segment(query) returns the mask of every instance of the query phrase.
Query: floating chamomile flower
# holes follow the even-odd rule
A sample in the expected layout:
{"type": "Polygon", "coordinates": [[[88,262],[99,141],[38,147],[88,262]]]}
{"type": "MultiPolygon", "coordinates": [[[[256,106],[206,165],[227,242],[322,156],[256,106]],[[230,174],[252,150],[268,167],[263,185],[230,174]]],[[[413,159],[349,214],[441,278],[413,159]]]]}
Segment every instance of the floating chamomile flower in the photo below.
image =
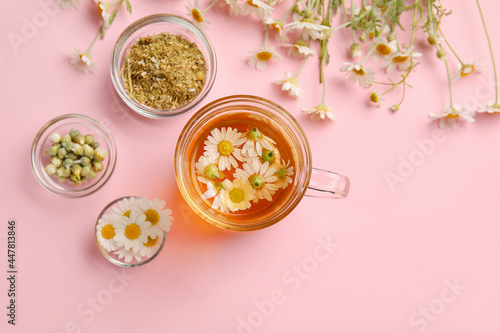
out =
{"type": "Polygon", "coordinates": [[[255,190],[252,187],[248,181],[240,179],[235,179],[231,182],[232,181],[226,179],[222,183],[223,188],[220,192],[221,200],[226,207],[233,212],[240,210],[244,210],[251,207],[251,203],[250,202],[254,197],[255,190]]]}
{"type": "Polygon", "coordinates": [[[143,245],[140,249],[139,252],[140,256],[148,258],[151,258],[158,250],[162,243],[163,237],[163,233],[154,238],[150,236],[147,237],[147,242],[143,243],[143,245]]]}
{"type": "Polygon", "coordinates": [[[114,251],[118,249],[118,247],[114,238],[115,236],[115,229],[114,225],[116,222],[116,215],[110,215],[105,215],[98,221],[96,229],[97,234],[97,238],[99,242],[103,249],[107,251],[114,251]]]}
{"type": "Polygon", "coordinates": [[[116,214],[120,216],[123,216],[130,217],[131,212],[133,209],[137,209],[137,204],[135,199],[133,198],[127,199],[129,198],[123,198],[125,199],[118,201],[118,206],[114,206],[112,207],[112,211],[116,214]]]}
{"type": "Polygon", "coordinates": [[[223,187],[221,182],[215,183],[211,182],[207,182],[207,191],[203,193],[202,198],[205,199],[209,199],[213,198],[214,200],[212,204],[212,208],[214,209],[218,209],[222,212],[228,212],[228,211],[227,207],[223,204],[220,195],[220,190],[224,188],[223,187]]]}
{"type": "Polygon", "coordinates": [[[290,166],[290,159],[285,165],[285,162],[282,158],[281,161],[276,170],[275,174],[278,178],[278,179],[275,183],[276,187],[284,189],[287,188],[289,184],[290,184],[294,181],[293,180],[290,176],[294,175],[293,166],[294,165],[290,166]]]}
{"type": "Polygon", "coordinates": [[[267,136],[262,133],[257,127],[253,127],[246,132],[244,136],[246,140],[241,151],[242,155],[246,157],[257,157],[261,156],[264,148],[269,150],[273,150],[276,142],[267,136]]]}
{"type": "Polygon", "coordinates": [[[155,199],[152,202],[145,198],[143,198],[137,203],[141,210],[141,214],[145,217],[145,221],[150,223],[149,232],[148,236],[152,238],[156,238],[157,236],[162,235],[170,230],[170,226],[172,225],[173,217],[171,216],[172,212],[170,209],[163,210],[166,201],[155,199]]]}
{"type": "Polygon", "coordinates": [[[213,157],[202,155],[195,164],[196,170],[197,175],[198,173],[197,179],[201,182],[205,184],[214,180],[221,179],[221,180],[225,178],[224,172],[219,171],[218,165],[213,157]]]}
{"type": "Polygon", "coordinates": [[[247,180],[255,191],[253,202],[256,203],[260,199],[265,199],[272,202],[272,195],[280,188],[274,184],[279,178],[275,174],[278,168],[269,166],[269,161],[262,164],[256,159],[253,160],[242,165],[243,169],[237,169],[233,176],[238,179],[247,180]]]}
{"type": "Polygon", "coordinates": [[[237,130],[230,127],[226,128],[224,127],[220,130],[217,128],[211,131],[204,143],[204,155],[215,160],[220,171],[231,170],[232,165],[235,169],[238,165],[237,160],[242,161],[241,150],[239,146],[245,142],[245,138],[237,130]]]}
{"type": "Polygon", "coordinates": [[[116,219],[115,228],[115,238],[117,246],[126,249],[132,249],[134,253],[139,253],[140,248],[143,246],[143,243],[147,242],[147,238],[150,234],[149,230],[151,223],[146,221],[146,216],[143,214],[138,214],[134,211],[132,211],[130,217],[122,216],[116,219]]]}

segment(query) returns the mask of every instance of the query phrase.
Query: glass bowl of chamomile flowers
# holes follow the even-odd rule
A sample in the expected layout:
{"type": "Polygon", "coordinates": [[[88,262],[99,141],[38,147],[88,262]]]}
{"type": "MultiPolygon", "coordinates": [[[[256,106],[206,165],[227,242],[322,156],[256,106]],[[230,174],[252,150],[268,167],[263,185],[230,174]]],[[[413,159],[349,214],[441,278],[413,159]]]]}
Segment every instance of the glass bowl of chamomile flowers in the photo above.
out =
{"type": "Polygon", "coordinates": [[[128,26],[119,37],[114,47],[111,60],[111,76],[113,84],[119,96],[134,111],[146,117],[157,119],[163,119],[184,114],[194,109],[204,99],[211,89],[215,79],[217,70],[217,63],[214,49],[206,34],[188,20],[178,16],[167,14],[154,14],[140,19],[128,26]]]}
{"type": "Polygon", "coordinates": [[[164,209],[166,202],[156,199],[151,201],[144,197],[128,196],[114,200],[103,209],[97,219],[95,229],[95,239],[98,248],[105,258],[115,265],[126,267],[133,267],[145,264],[153,260],[160,252],[164,245],[167,234],[172,224],[173,219],[171,209],[164,209]]]}
{"type": "Polygon", "coordinates": [[[117,156],[115,142],[109,130],[103,125],[90,117],[79,114],[65,114],[51,120],[40,129],[33,142],[31,152],[31,162],[34,175],[37,180],[45,189],[59,196],[74,198],[86,196],[98,190],[108,181],[114,170],[117,156]]]}

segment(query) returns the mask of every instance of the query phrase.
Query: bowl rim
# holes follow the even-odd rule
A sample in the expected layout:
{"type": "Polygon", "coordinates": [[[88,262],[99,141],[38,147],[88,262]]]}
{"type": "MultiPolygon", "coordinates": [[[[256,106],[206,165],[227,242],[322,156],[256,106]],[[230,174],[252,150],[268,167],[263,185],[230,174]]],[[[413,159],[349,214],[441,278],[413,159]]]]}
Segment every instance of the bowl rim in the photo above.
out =
{"type": "Polygon", "coordinates": [[[133,22],[124,29],[114,45],[111,57],[110,68],[111,79],[116,92],[127,106],[135,112],[143,116],[154,119],[165,119],[186,114],[201,103],[211,90],[217,75],[217,59],[214,47],[211,41],[203,31],[190,21],[180,16],[166,13],[159,13],[143,17],[133,22]],[[210,65],[207,71],[210,75],[209,81],[205,81],[203,89],[195,98],[186,104],[172,111],[161,110],[149,107],[142,104],[129,97],[119,77],[120,73],[119,65],[120,55],[125,44],[132,34],[149,25],[155,23],[160,23],[162,22],[169,22],[186,28],[201,39],[203,47],[196,43],[200,50],[205,49],[209,56],[206,60],[210,65]]]}
{"type": "MultiPolygon", "coordinates": [[[[86,115],[75,113],[71,113],[58,116],[50,120],[41,127],[34,138],[31,149],[31,161],[32,171],[39,184],[51,193],[64,197],[71,198],[80,198],[92,194],[101,188],[109,179],[113,173],[116,165],[117,157],[117,153],[116,144],[110,131],[102,124],[98,121],[86,115]],[[108,150],[108,167],[102,177],[88,187],[82,189],[77,191],[60,191],[55,189],[44,181],[38,173],[39,164],[36,160],[37,153],[41,148],[42,144],[40,141],[42,137],[50,127],[61,121],[75,118],[82,119],[93,124],[102,132],[103,140],[108,141],[110,145],[106,144],[108,150]]],[[[44,173],[43,166],[40,170],[44,173]]]]}
{"type": "MultiPolygon", "coordinates": [[[[118,202],[124,199],[131,199],[129,198],[141,199],[146,197],[132,196],[124,196],[114,200],[109,203],[102,209],[97,218],[95,223],[94,230],[94,238],[98,249],[103,256],[110,262],[118,266],[125,267],[136,267],[141,266],[152,261],[153,259],[157,257],[164,247],[167,235],[167,231],[164,231],[162,242],[160,246],[154,254],[149,258],[141,262],[133,263],[127,263],[123,262],[118,259],[112,258],[108,253],[99,243],[97,236],[97,226],[100,219],[104,214],[108,210],[112,207],[118,202]]],[[[148,198],[145,199],[149,200],[148,198]]]]}

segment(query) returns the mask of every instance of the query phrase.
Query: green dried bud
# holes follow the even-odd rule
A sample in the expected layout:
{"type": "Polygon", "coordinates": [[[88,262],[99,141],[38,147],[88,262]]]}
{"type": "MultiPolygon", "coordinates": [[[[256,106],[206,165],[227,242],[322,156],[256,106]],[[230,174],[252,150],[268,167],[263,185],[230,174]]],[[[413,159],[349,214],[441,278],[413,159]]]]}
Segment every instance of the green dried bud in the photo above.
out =
{"type": "Polygon", "coordinates": [[[103,166],[101,162],[94,162],[93,165],[93,169],[97,172],[101,171],[103,170],[103,166]]]}
{"type": "Polygon", "coordinates": [[[100,146],[99,142],[95,142],[91,144],[92,148],[96,149],[100,147],[100,146]]]}
{"type": "Polygon", "coordinates": [[[57,150],[57,158],[58,156],[61,160],[62,159],[66,156],[67,152],[65,148],[62,147],[57,150]]]}
{"type": "Polygon", "coordinates": [[[84,144],[83,147],[83,155],[92,159],[94,155],[94,150],[90,145],[86,144],[84,144]]]}
{"type": "Polygon", "coordinates": [[[436,54],[439,59],[444,59],[446,56],[446,54],[444,50],[442,49],[438,49],[437,53],[436,54]]]}
{"type": "Polygon", "coordinates": [[[87,177],[88,179],[92,179],[96,177],[96,172],[94,170],[90,170],[90,171],[87,177]]]}
{"type": "Polygon", "coordinates": [[[81,180],[81,179],[80,175],[71,174],[69,177],[69,179],[73,182],[77,182],[81,180]]]}
{"type": "Polygon", "coordinates": [[[88,177],[90,173],[92,170],[90,165],[86,165],[88,166],[84,166],[81,171],[81,177],[88,177]]]}
{"type": "Polygon", "coordinates": [[[84,136],[80,134],[80,135],[77,136],[74,141],[77,143],[81,145],[85,144],[85,138],[84,136]]]}
{"type": "Polygon", "coordinates": [[[56,168],[60,167],[62,163],[62,159],[58,158],[60,157],[55,156],[51,158],[51,164],[53,164],[56,168]]]}
{"type": "Polygon", "coordinates": [[[430,35],[427,39],[427,40],[430,45],[434,45],[438,44],[438,41],[435,35],[430,35]]]}
{"type": "Polygon", "coordinates": [[[361,56],[362,54],[362,48],[360,44],[358,43],[353,43],[350,48],[351,55],[353,58],[357,58],[361,56]]]}
{"type": "Polygon", "coordinates": [[[66,135],[61,139],[61,143],[64,145],[66,145],[71,142],[71,138],[70,135],[66,135]]]}
{"type": "Polygon", "coordinates": [[[80,176],[82,169],[82,167],[78,164],[74,165],[73,166],[71,169],[71,173],[75,175],[80,176]]]}
{"type": "Polygon", "coordinates": [[[77,136],[80,135],[79,131],[75,129],[71,129],[70,133],[69,134],[71,138],[71,140],[76,141],[77,136]]]}
{"type": "Polygon", "coordinates": [[[71,148],[73,144],[72,142],[68,143],[64,146],[65,150],[69,153],[72,152],[71,148]]]}
{"type": "Polygon", "coordinates": [[[83,155],[83,148],[80,144],[76,143],[73,143],[71,146],[71,151],[72,151],[77,155],[83,155]]]}
{"type": "Polygon", "coordinates": [[[85,143],[89,145],[93,144],[95,140],[94,137],[95,136],[93,136],[89,134],[90,135],[86,135],[85,138],[85,143]]]}
{"type": "Polygon", "coordinates": [[[48,164],[45,168],[46,173],[49,175],[54,175],[56,172],[57,171],[57,167],[53,164],[48,164]]]}
{"type": "Polygon", "coordinates": [[[104,160],[106,158],[107,154],[106,150],[103,149],[99,147],[94,151],[94,160],[98,162],[100,162],[104,160]]]}
{"type": "Polygon", "coordinates": [[[78,157],[73,153],[71,153],[67,155],[66,158],[68,158],[74,161],[75,163],[78,159],[78,157]]]}
{"type": "Polygon", "coordinates": [[[56,173],[56,177],[61,178],[68,178],[71,173],[72,172],[68,169],[64,167],[61,167],[57,169],[56,173]]]}
{"type": "Polygon", "coordinates": [[[91,159],[89,157],[83,156],[80,160],[80,164],[83,166],[89,166],[91,163],[91,159]]]}
{"type": "Polygon", "coordinates": [[[74,161],[68,158],[67,158],[62,162],[62,166],[67,169],[69,169],[73,166],[74,162],[74,161]]]}
{"type": "Polygon", "coordinates": [[[275,162],[276,158],[276,153],[270,150],[264,149],[260,158],[260,159],[262,163],[269,162],[269,165],[271,165],[275,162]]]}
{"type": "Polygon", "coordinates": [[[47,155],[51,157],[57,155],[58,147],[55,145],[51,146],[51,147],[47,149],[47,155]]]}
{"type": "Polygon", "coordinates": [[[61,182],[62,182],[66,181],[66,177],[58,177],[58,181],[61,182]]]}
{"type": "Polygon", "coordinates": [[[84,183],[83,182],[82,180],[80,180],[72,182],[75,184],[73,185],[80,186],[84,183]]]}
{"type": "Polygon", "coordinates": [[[50,141],[56,144],[60,142],[61,140],[62,139],[60,134],[58,133],[53,133],[50,137],[50,141]]]}

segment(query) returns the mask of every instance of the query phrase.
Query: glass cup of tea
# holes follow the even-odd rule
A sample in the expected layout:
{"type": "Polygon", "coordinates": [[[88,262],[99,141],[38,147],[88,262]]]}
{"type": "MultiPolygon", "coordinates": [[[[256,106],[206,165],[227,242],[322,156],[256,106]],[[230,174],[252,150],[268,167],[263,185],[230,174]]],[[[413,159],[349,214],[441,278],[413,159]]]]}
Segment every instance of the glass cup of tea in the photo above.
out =
{"type": "Polygon", "coordinates": [[[188,121],[181,133],[175,151],[175,171],[177,183],[181,193],[188,204],[202,219],[215,226],[232,231],[251,231],[271,226],[284,218],[294,209],[304,196],[335,198],[345,198],[349,192],[350,182],[347,177],[333,172],[312,167],[311,152],[308,141],[302,128],[291,114],[276,103],[260,97],[248,95],[235,95],[222,98],[212,102],[201,109],[188,121]]]}

